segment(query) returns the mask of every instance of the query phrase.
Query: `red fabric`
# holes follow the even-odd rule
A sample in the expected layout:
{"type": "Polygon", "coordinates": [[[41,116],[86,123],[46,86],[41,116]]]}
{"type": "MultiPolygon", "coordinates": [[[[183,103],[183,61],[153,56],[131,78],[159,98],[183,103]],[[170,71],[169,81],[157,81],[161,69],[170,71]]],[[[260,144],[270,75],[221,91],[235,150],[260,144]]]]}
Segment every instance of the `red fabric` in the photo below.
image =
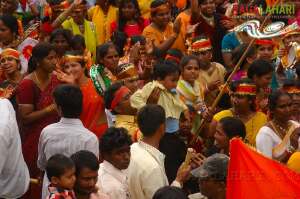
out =
{"type": "MultiPolygon", "coordinates": [[[[38,143],[40,134],[43,128],[52,123],[58,122],[59,118],[57,114],[53,112],[53,114],[47,116],[29,124],[20,124],[23,141],[22,139],[22,147],[24,158],[28,166],[31,178],[35,178],[39,177],[40,171],[37,167],[38,147],[38,143]]],[[[51,81],[45,89],[44,91],[41,91],[33,81],[29,79],[22,80],[18,88],[17,93],[17,100],[18,104],[30,104],[34,105],[36,111],[41,110],[53,103],[52,93],[55,88],[59,83],[55,76],[52,76],[51,81]]],[[[40,194],[41,192],[40,187],[32,185],[29,190],[25,198],[31,199],[36,198],[41,198],[40,194]]]]}
{"type": "MultiPolygon", "coordinates": [[[[124,27],[124,31],[128,37],[136,36],[141,35],[145,27],[149,25],[150,23],[151,22],[147,19],[143,19],[143,23],[142,26],[139,26],[139,24],[131,25],[125,25],[124,27]]],[[[118,27],[118,25],[116,21],[115,21],[111,23],[111,31],[112,33],[116,31],[118,27]]]]}
{"type": "Polygon", "coordinates": [[[230,146],[230,160],[227,181],[227,199],[276,199],[293,199],[300,198],[300,174],[297,173],[289,169],[284,165],[280,163],[265,157],[250,148],[238,139],[232,139],[230,146]]]}

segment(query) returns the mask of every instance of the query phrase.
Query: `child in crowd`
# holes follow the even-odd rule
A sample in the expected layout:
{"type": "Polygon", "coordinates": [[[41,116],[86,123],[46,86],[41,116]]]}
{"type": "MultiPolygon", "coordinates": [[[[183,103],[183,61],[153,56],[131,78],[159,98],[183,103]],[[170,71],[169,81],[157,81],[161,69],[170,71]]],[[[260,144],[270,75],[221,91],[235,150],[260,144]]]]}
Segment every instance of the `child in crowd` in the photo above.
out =
{"type": "Polygon", "coordinates": [[[268,102],[268,97],[271,92],[270,85],[272,78],[273,68],[270,62],[263,59],[260,59],[256,60],[250,65],[247,73],[248,77],[249,78],[255,83],[256,87],[256,109],[265,113],[267,112],[268,106],[267,108],[268,102]]]}
{"type": "Polygon", "coordinates": [[[198,129],[200,117],[200,114],[204,114],[207,110],[204,102],[204,88],[202,88],[198,80],[199,72],[200,68],[198,58],[195,56],[190,55],[192,56],[186,56],[182,59],[180,64],[181,68],[181,78],[178,82],[177,86],[177,90],[181,100],[189,107],[191,111],[195,116],[193,120],[193,133],[197,129],[198,129]]]}
{"type": "Polygon", "coordinates": [[[176,133],[179,129],[179,119],[181,112],[185,111],[184,112],[188,119],[190,118],[187,106],[180,100],[178,95],[176,91],[177,83],[179,79],[180,74],[180,70],[178,66],[173,62],[167,61],[157,63],[154,67],[153,75],[155,80],[146,84],[143,88],[138,90],[131,96],[130,101],[132,108],[140,109],[147,104],[156,104],[161,105],[164,109],[166,113],[166,133],[176,133]]]}
{"type": "Polygon", "coordinates": [[[73,189],[75,182],[76,179],[75,174],[75,166],[73,161],[69,158],[65,156],[60,154],[55,154],[57,155],[54,155],[48,160],[46,168],[46,173],[48,178],[51,183],[49,186],[49,191],[50,195],[46,198],[49,199],[76,199],[73,189]]]}
{"type": "Polygon", "coordinates": [[[102,191],[106,194],[110,196],[110,199],[129,199],[129,193],[127,179],[127,169],[129,165],[130,161],[130,146],[132,142],[127,130],[124,128],[118,128],[112,127],[108,129],[100,140],[100,146],[101,156],[104,161],[100,165],[98,180],[97,184],[102,191]]]}
{"type": "Polygon", "coordinates": [[[110,112],[113,116],[114,124],[113,122],[112,126],[119,127],[123,127],[127,129],[134,140],[136,140],[135,136],[138,130],[138,128],[135,117],[136,110],[130,106],[130,102],[129,99],[131,95],[131,91],[125,86],[124,86],[120,83],[114,83],[104,94],[105,106],[107,110],[110,110],[110,112]]]}

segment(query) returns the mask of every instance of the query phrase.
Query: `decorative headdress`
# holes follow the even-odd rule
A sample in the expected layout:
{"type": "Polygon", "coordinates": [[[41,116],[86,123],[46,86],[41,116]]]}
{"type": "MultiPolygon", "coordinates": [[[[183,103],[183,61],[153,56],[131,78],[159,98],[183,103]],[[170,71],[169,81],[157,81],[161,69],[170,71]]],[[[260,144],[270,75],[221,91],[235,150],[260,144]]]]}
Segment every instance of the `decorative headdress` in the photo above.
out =
{"type": "Polygon", "coordinates": [[[284,39],[289,36],[294,35],[300,35],[300,29],[299,28],[295,30],[293,30],[291,31],[286,33],[286,34],[283,35],[283,39],[284,39]]]}
{"type": "Polygon", "coordinates": [[[197,40],[191,43],[188,50],[190,54],[193,53],[197,52],[201,52],[205,51],[210,50],[212,49],[212,45],[210,39],[200,39],[198,40],[197,40]]]}
{"type": "Polygon", "coordinates": [[[1,52],[0,56],[1,60],[3,58],[9,57],[13,58],[17,60],[19,60],[20,54],[17,50],[11,48],[7,48],[5,49],[1,52]]]}
{"type": "Polygon", "coordinates": [[[283,85],[282,90],[290,94],[300,94],[300,87],[296,85],[293,85],[289,86],[284,86],[283,85]]]}
{"type": "Polygon", "coordinates": [[[138,72],[135,66],[133,65],[135,64],[129,63],[123,63],[125,64],[120,64],[116,69],[116,76],[118,80],[135,79],[139,78],[138,77],[138,72]]]}
{"type": "Polygon", "coordinates": [[[256,86],[253,84],[246,83],[242,83],[238,85],[234,93],[234,94],[241,95],[246,95],[255,96],[256,94],[256,86]]]}

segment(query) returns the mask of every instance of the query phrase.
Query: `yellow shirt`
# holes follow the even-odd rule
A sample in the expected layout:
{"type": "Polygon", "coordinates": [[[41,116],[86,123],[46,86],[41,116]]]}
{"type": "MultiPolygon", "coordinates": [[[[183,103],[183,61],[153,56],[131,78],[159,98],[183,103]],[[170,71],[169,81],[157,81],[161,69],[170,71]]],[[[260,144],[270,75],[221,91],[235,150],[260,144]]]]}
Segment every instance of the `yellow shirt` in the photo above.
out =
{"type": "Polygon", "coordinates": [[[187,106],[180,100],[178,95],[177,94],[173,94],[169,91],[161,84],[157,81],[153,81],[148,83],[143,87],[144,88],[138,90],[131,96],[130,101],[132,107],[138,109],[140,109],[147,104],[147,101],[153,90],[157,87],[161,89],[160,98],[159,96],[158,102],[157,104],[162,106],[164,109],[166,113],[166,118],[172,117],[171,118],[179,119],[182,112],[187,109],[187,106]]]}
{"type": "Polygon", "coordinates": [[[154,45],[156,46],[159,45],[169,38],[174,32],[173,31],[173,24],[171,23],[169,23],[166,28],[164,32],[162,32],[153,27],[151,24],[146,27],[143,31],[143,36],[146,38],[148,38],[154,41],[154,45]]]}
{"type": "Polygon", "coordinates": [[[100,45],[110,40],[111,31],[110,28],[112,26],[110,26],[112,22],[117,20],[118,12],[118,8],[111,6],[109,7],[108,11],[109,12],[105,15],[102,9],[99,5],[95,5],[97,6],[91,7],[88,11],[88,17],[96,26],[97,33],[99,42],[99,46],[100,45]]]}
{"type": "MultiPolygon", "coordinates": [[[[256,114],[250,119],[245,123],[246,129],[246,140],[250,145],[255,146],[256,144],[256,136],[261,127],[262,127],[266,124],[267,120],[267,116],[264,113],[260,112],[256,112],[256,114]]],[[[233,117],[233,114],[231,110],[224,110],[214,115],[213,119],[219,122],[222,118],[229,117],[233,117]]]]}

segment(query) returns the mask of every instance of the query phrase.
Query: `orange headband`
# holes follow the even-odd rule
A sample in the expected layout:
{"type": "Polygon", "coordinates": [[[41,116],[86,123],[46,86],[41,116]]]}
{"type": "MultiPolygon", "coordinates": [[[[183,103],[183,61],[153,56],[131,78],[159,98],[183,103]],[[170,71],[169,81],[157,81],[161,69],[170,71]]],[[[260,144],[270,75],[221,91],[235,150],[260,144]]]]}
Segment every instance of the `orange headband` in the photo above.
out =
{"type": "Polygon", "coordinates": [[[170,4],[166,3],[164,4],[163,4],[157,7],[153,8],[151,8],[151,14],[161,11],[169,11],[170,9],[169,5],[170,4]]]}
{"type": "Polygon", "coordinates": [[[131,91],[125,86],[121,86],[120,88],[115,94],[111,104],[111,110],[114,110],[115,108],[126,94],[127,94],[131,91]]]}
{"type": "Polygon", "coordinates": [[[271,40],[263,39],[259,39],[255,41],[256,45],[274,45],[274,42],[271,40]]]}
{"type": "Polygon", "coordinates": [[[168,54],[167,54],[165,58],[166,59],[170,59],[176,61],[176,63],[180,64],[178,63],[180,63],[180,59],[178,57],[168,54]]]}
{"type": "Polygon", "coordinates": [[[20,53],[16,50],[11,48],[7,48],[3,50],[1,54],[1,59],[3,58],[10,57],[15,58],[13,59],[19,60],[20,53]]]}
{"type": "Polygon", "coordinates": [[[201,52],[206,51],[212,49],[212,47],[211,43],[209,39],[202,39],[197,41],[193,43],[192,44],[190,50],[192,52],[201,52]]]}
{"type": "Polygon", "coordinates": [[[241,95],[252,95],[252,96],[256,95],[256,86],[252,84],[243,83],[237,86],[236,91],[235,90],[234,94],[241,95]]]}

